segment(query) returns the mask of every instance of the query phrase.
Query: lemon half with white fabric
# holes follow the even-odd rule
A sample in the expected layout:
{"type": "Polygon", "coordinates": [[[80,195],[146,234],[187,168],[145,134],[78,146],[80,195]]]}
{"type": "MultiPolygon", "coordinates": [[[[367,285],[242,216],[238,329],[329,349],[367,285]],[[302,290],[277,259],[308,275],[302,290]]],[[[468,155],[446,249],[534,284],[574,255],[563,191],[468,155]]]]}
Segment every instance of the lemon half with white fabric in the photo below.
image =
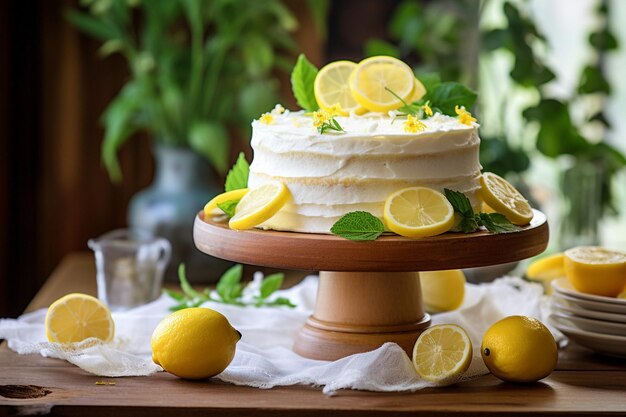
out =
{"type": "Polygon", "coordinates": [[[77,343],[89,338],[96,338],[106,342],[113,339],[115,326],[109,308],[94,296],[78,293],[73,293],[60,298],[50,306],[46,315],[45,323],[47,339],[51,342],[60,343],[77,343]]]}
{"type": "Polygon", "coordinates": [[[452,382],[469,368],[472,358],[472,343],[466,331],[461,326],[450,324],[434,325],[421,333],[414,346],[412,357],[413,364],[418,374],[423,378],[429,381],[441,383],[452,382]]]}

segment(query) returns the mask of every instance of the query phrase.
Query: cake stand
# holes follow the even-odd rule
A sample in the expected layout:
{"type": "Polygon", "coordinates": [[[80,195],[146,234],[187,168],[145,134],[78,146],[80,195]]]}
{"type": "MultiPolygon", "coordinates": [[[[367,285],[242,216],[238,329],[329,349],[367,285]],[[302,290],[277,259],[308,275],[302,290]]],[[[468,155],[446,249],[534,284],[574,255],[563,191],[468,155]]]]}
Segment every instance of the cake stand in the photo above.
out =
{"type": "Polygon", "coordinates": [[[229,229],[226,223],[205,219],[202,212],[196,217],[194,225],[194,241],[199,250],[213,256],[241,263],[278,268],[320,271],[315,310],[296,338],[294,350],[301,355],[312,359],[333,360],[352,354],[376,349],[385,342],[397,342],[410,356],[415,341],[421,332],[430,325],[430,316],[424,312],[418,271],[454,269],[485,266],[518,261],[542,253],[547,246],[549,231],[545,215],[535,209],[532,222],[518,232],[503,234],[477,232],[469,234],[449,233],[429,238],[411,239],[395,235],[384,235],[375,241],[355,242],[331,235],[255,230],[237,231],[229,229]]]}

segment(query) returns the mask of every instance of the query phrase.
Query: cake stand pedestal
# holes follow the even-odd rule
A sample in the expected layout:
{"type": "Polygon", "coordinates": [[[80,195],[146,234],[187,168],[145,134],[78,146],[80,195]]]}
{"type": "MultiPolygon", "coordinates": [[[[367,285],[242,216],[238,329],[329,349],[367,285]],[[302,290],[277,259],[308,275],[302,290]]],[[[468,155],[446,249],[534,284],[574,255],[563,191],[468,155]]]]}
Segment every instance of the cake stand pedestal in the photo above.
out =
{"type": "Polygon", "coordinates": [[[397,342],[410,356],[415,341],[421,332],[430,325],[430,316],[424,312],[418,271],[442,270],[484,266],[518,261],[544,252],[548,242],[549,230],[545,215],[536,209],[531,223],[518,232],[503,234],[479,232],[469,234],[449,233],[429,238],[411,239],[394,235],[382,236],[375,241],[355,242],[331,235],[254,230],[238,231],[229,229],[227,224],[205,219],[202,212],[196,217],[194,227],[194,241],[199,250],[213,256],[241,263],[278,268],[321,271],[315,309],[297,338],[293,349],[303,356],[315,359],[334,360],[351,354],[373,350],[386,342],[397,342]]]}

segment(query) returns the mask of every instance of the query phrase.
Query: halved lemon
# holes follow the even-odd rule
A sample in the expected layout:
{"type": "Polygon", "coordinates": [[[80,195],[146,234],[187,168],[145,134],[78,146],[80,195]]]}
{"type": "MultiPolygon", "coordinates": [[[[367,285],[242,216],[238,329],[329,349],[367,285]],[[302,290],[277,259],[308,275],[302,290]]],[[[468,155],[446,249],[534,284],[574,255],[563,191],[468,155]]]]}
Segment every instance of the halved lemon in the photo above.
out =
{"type": "Polygon", "coordinates": [[[432,189],[424,187],[409,187],[398,191],[390,195],[385,202],[383,218],[388,229],[400,235],[413,238],[432,236],[444,233],[451,229],[454,223],[454,213],[453,208],[444,195],[432,189]]]}
{"type": "Polygon", "coordinates": [[[465,330],[461,326],[450,324],[443,324],[430,327],[421,334],[415,344],[412,356],[412,362],[418,374],[426,380],[434,382],[450,382],[468,369],[472,359],[472,343],[465,330]]]}
{"type": "Polygon", "coordinates": [[[107,342],[113,339],[114,333],[114,324],[109,309],[98,299],[89,295],[78,293],[71,293],[57,300],[48,309],[45,322],[47,339],[51,342],[62,343],[76,343],[92,337],[107,342]]]}
{"type": "Polygon", "coordinates": [[[356,63],[349,61],[343,60],[333,62],[323,67],[318,73],[315,79],[314,86],[314,92],[317,103],[323,109],[328,109],[338,103],[342,109],[338,112],[343,116],[348,116],[352,110],[357,114],[362,114],[367,111],[353,98],[350,88],[349,83],[350,76],[356,67],[356,63]]]}
{"type": "Polygon", "coordinates": [[[517,225],[527,225],[532,219],[534,214],[530,205],[520,192],[507,181],[496,174],[489,172],[484,172],[481,177],[481,192],[484,202],[495,211],[504,215],[508,220],[517,225]]]}
{"type": "Polygon", "coordinates": [[[618,251],[600,247],[575,247],[564,252],[564,264],[565,274],[570,282],[576,290],[585,293],[611,297],[617,297],[620,293],[626,289],[626,252],[618,251]]]}
{"type": "Polygon", "coordinates": [[[280,210],[289,199],[291,195],[288,189],[283,183],[277,182],[270,182],[250,191],[242,197],[236,208],[235,215],[229,220],[229,228],[239,230],[250,229],[260,224],[269,219],[280,210]]]}
{"type": "Polygon", "coordinates": [[[350,78],[350,87],[353,97],[358,103],[369,111],[386,112],[400,108],[404,104],[388,90],[390,90],[403,100],[410,101],[413,93],[415,82],[415,77],[410,67],[402,61],[388,56],[374,56],[361,61],[354,70],[350,78]]]}
{"type": "Polygon", "coordinates": [[[242,189],[238,189],[223,193],[216,196],[206,204],[204,208],[204,214],[206,219],[213,215],[218,214],[222,214],[215,211],[218,207],[218,204],[233,200],[239,200],[250,190],[247,188],[242,189]]]}

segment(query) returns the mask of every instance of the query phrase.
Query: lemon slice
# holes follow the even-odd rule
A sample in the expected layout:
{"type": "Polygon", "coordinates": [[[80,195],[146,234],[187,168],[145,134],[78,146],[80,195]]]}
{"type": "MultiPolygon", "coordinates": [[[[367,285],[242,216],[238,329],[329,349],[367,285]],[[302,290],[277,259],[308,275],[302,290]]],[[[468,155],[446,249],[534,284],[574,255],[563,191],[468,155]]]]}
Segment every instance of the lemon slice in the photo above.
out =
{"type": "Polygon", "coordinates": [[[279,182],[272,182],[261,186],[245,194],[236,207],[235,215],[229,220],[229,228],[239,230],[250,229],[260,224],[269,219],[280,210],[283,206],[291,197],[289,190],[285,185],[279,182]]]}
{"type": "Polygon", "coordinates": [[[420,100],[426,93],[426,89],[419,79],[415,78],[414,77],[414,82],[413,91],[410,100],[410,102],[415,102],[420,100]]]}
{"type": "Polygon", "coordinates": [[[600,247],[575,247],[564,252],[564,264],[565,274],[570,282],[576,290],[585,293],[603,296],[616,297],[626,289],[626,253],[612,250],[600,247]]]}
{"type": "Polygon", "coordinates": [[[347,117],[352,110],[357,114],[362,114],[367,111],[353,98],[350,88],[349,83],[350,76],[356,67],[356,63],[349,61],[343,60],[330,63],[322,68],[318,73],[315,79],[314,86],[314,92],[317,103],[323,109],[328,109],[335,104],[339,104],[341,108],[339,114],[347,117]]]}
{"type": "Polygon", "coordinates": [[[358,103],[369,111],[386,112],[397,109],[403,106],[402,102],[391,93],[388,89],[406,101],[410,101],[414,90],[415,78],[413,72],[409,66],[396,58],[385,56],[374,56],[361,61],[354,70],[350,80],[350,87],[353,97],[358,103]]]}
{"type": "Polygon", "coordinates": [[[112,340],[114,333],[114,325],[109,308],[96,298],[85,294],[71,293],[57,300],[49,307],[45,321],[47,338],[50,342],[63,343],[71,343],[80,342],[88,338],[97,338],[105,342],[112,340]]]}
{"type": "Polygon", "coordinates": [[[218,205],[231,200],[240,200],[249,190],[247,187],[242,189],[238,189],[223,193],[216,196],[206,204],[204,208],[204,213],[206,219],[213,215],[222,213],[220,212],[216,212],[218,205]]]}
{"type": "Polygon", "coordinates": [[[549,256],[543,257],[532,262],[528,267],[526,272],[526,276],[529,280],[539,282],[544,286],[544,289],[547,294],[552,294],[552,290],[551,281],[557,278],[564,277],[565,275],[564,262],[564,253],[558,253],[549,256]]]}
{"type": "Polygon", "coordinates": [[[421,333],[414,346],[412,357],[413,364],[418,374],[426,380],[434,382],[445,382],[457,377],[468,369],[472,359],[472,343],[464,329],[457,325],[449,324],[444,324],[431,327],[421,333]]]}
{"type": "Polygon", "coordinates": [[[508,220],[517,225],[526,225],[533,219],[533,212],[531,207],[528,202],[518,190],[513,187],[510,183],[501,177],[491,172],[484,172],[481,177],[481,191],[484,202],[495,211],[504,215],[508,220]]]}
{"type": "Polygon", "coordinates": [[[388,229],[400,235],[413,238],[432,236],[441,234],[451,229],[454,223],[454,213],[453,208],[444,195],[432,189],[424,187],[409,187],[398,191],[390,195],[385,202],[384,211],[384,220],[388,229]]]}

